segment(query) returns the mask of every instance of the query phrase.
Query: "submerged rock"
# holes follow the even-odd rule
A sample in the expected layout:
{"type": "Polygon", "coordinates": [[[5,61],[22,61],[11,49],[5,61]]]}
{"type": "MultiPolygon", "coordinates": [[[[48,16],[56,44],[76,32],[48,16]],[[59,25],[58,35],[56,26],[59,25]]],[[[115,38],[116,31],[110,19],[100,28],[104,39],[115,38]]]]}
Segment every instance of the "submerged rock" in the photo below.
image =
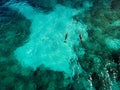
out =
{"type": "Polygon", "coordinates": [[[98,86],[102,86],[102,81],[101,81],[99,76],[95,71],[94,73],[92,73],[91,77],[92,79],[92,83],[96,90],[99,90],[101,88],[98,86]]]}
{"type": "Polygon", "coordinates": [[[120,0],[112,0],[111,3],[111,9],[116,9],[120,10],[120,0]]]}
{"type": "MultiPolygon", "coordinates": [[[[81,58],[78,59],[83,69],[83,71],[84,69],[89,76],[91,74],[93,87],[99,90],[111,90],[112,86],[112,83],[119,80],[119,77],[120,73],[118,73],[120,70],[118,67],[120,63],[120,56],[118,50],[119,52],[120,46],[120,41],[119,43],[120,37],[119,39],[120,31],[120,20],[119,22],[120,16],[120,11],[117,9],[111,10],[110,5],[109,6],[110,0],[107,4],[103,1],[98,0],[94,0],[93,6],[82,15],[80,13],[76,15],[74,15],[78,17],[78,19],[83,20],[83,22],[87,24],[89,30],[88,31],[88,38],[89,40],[85,42],[86,44],[85,50],[86,48],[85,57],[81,58]],[[111,70],[112,71],[107,71],[108,67],[107,66],[108,64],[111,70]],[[107,41],[105,40],[109,38],[111,38],[111,41],[107,40],[109,41],[105,42],[107,41]],[[116,66],[113,70],[113,64],[117,65],[117,68],[116,66]],[[94,57],[91,56],[95,55],[94,56],[94,57]]],[[[105,1],[107,2],[107,0],[105,1]]],[[[77,56],[79,57],[81,56],[77,56]]]]}
{"type": "Polygon", "coordinates": [[[64,73],[63,72],[59,72],[55,71],[47,70],[47,68],[46,68],[41,65],[38,69],[37,67],[37,70],[33,72],[33,80],[36,85],[36,90],[41,90],[39,89],[46,90],[62,90],[60,89],[66,90],[66,88],[70,82],[70,78],[66,78],[64,77],[64,73]]]}
{"type": "Polygon", "coordinates": [[[40,8],[44,10],[44,11],[48,11],[53,10],[56,4],[57,4],[57,0],[28,0],[27,2],[34,7],[40,8]]]}
{"type": "Polygon", "coordinates": [[[1,7],[0,10],[0,14],[1,12],[0,17],[1,17],[0,20],[0,43],[1,41],[0,46],[0,54],[6,56],[10,55],[10,53],[11,53],[19,46],[23,44],[28,37],[30,33],[29,29],[30,25],[30,21],[25,19],[24,17],[15,11],[12,10],[7,7],[1,7]]]}
{"type": "Polygon", "coordinates": [[[63,5],[76,8],[81,7],[82,7],[83,3],[82,4],[82,0],[58,0],[58,4],[59,3],[63,5]]]}
{"type": "Polygon", "coordinates": [[[6,2],[11,1],[9,0],[0,0],[0,6],[4,5],[6,2]]]}

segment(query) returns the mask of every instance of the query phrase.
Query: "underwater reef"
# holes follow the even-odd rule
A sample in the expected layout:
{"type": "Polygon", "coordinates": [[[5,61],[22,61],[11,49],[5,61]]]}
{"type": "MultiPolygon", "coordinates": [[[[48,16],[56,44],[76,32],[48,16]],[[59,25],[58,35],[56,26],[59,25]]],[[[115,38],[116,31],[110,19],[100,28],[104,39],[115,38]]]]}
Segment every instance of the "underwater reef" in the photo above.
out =
{"type": "Polygon", "coordinates": [[[120,90],[120,28],[120,0],[1,0],[0,5],[0,90],[120,90]]]}

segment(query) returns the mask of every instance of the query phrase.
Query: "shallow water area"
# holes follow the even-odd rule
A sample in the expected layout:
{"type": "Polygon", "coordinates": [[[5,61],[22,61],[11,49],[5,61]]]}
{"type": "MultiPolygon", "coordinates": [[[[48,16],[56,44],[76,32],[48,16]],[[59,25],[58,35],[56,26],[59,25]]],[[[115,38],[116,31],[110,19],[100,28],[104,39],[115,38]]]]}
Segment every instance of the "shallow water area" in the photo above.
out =
{"type": "MultiPolygon", "coordinates": [[[[76,36],[77,35],[75,32],[76,26],[80,28],[78,31],[83,33],[84,36],[85,34],[87,39],[87,35],[85,29],[86,29],[86,25],[84,28],[80,22],[77,26],[71,17],[78,12],[77,10],[68,8],[60,5],[56,5],[56,9],[48,14],[45,14],[41,12],[40,13],[36,11],[30,6],[27,4],[21,3],[17,4],[11,4],[10,7],[14,9],[19,11],[19,13],[22,13],[26,18],[31,20],[32,24],[30,29],[31,33],[30,37],[28,41],[24,46],[20,47],[15,51],[15,55],[19,61],[23,64],[24,67],[28,66],[32,66],[35,69],[42,64],[51,69],[57,71],[63,71],[68,74],[71,75],[72,71],[70,68],[70,60],[72,59],[77,61],[77,58],[72,48],[75,42],[78,42],[76,36]],[[69,37],[67,41],[67,43],[64,43],[65,34],[68,32],[69,33],[69,37]],[[84,31],[79,31],[82,29],[84,31]]],[[[80,68],[81,70],[81,67],[80,68]]]]}
{"type": "Polygon", "coordinates": [[[119,0],[33,0],[2,0],[0,11],[0,73],[0,90],[120,90],[120,37],[120,23],[119,19],[120,17],[120,13],[119,0]]]}

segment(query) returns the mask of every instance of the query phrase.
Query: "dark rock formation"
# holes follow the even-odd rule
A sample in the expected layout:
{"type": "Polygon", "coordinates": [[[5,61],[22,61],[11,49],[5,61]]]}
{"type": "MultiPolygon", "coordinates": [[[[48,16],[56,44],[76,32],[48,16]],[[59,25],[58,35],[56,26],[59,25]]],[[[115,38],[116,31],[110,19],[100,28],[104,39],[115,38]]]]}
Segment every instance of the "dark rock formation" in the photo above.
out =
{"type": "Polygon", "coordinates": [[[4,5],[6,2],[11,1],[9,0],[0,0],[0,6],[4,5]]]}
{"type": "Polygon", "coordinates": [[[49,11],[53,10],[56,4],[57,4],[57,0],[28,0],[27,2],[34,7],[43,9],[45,11],[49,11]]]}
{"type": "Polygon", "coordinates": [[[39,89],[46,90],[62,90],[60,89],[66,90],[66,88],[69,83],[67,81],[71,82],[70,81],[70,80],[71,79],[67,78],[64,77],[64,73],[62,72],[57,72],[49,70],[45,70],[47,69],[42,66],[40,66],[34,73],[33,71],[33,76],[34,82],[36,85],[36,90],[41,90],[39,89]]]}
{"type": "Polygon", "coordinates": [[[1,7],[0,10],[0,18],[1,16],[0,21],[0,43],[1,41],[0,46],[0,54],[3,55],[7,56],[11,54],[9,53],[11,53],[19,46],[23,44],[28,37],[30,33],[29,29],[30,25],[30,21],[26,20],[23,16],[19,14],[15,11],[11,10],[7,7],[1,7]]]}
{"type": "Polygon", "coordinates": [[[120,63],[120,52],[118,51],[119,52],[115,51],[113,52],[112,53],[112,59],[115,63],[119,65],[120,63]]]}
{"type": "Polygon", "coordinates": [[[111,3],[111,9],[115,9],[120,10],[120,0],[112,0],[111,3]]]}
{"type": "Polygon", "coordinates": [[[100,78],[98,74],[94,72],[91,76],[92,78],[92,83],[96,90],[100,90],[100,86],[102,86],[102,80],[101,82],[100,78]]]}
{"type": "Polygon", "coordinates": [[[59,3],[66,6],[77,8],[82,7],[83,4],[82,0],[58,0],[58,4],[59,3]]]}

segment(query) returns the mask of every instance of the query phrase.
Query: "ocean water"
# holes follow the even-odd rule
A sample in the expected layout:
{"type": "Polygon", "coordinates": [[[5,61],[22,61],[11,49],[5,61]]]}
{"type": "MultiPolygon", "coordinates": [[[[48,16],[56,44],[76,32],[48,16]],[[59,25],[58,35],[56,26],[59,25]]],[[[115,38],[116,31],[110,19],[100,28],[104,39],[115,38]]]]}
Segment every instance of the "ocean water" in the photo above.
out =
{"type": "MultiPolygon", "coordinates": [[[[71,76],[71,75],[73,71],[71,70],[70,69],[70,60],[74,60],[77,61],[77,57],[76,57],[75,53],[72,48],[75,43],[79,43],[79,38],[77,33],[74,32],[79,32],[83,34],[85,38],[83,39],[87,39],[87,37],[86,26],[81,23],[78,23],[77,26],[71,17],[77,13],[78,11],[78,10],[67,8],[63,6],[59,5],[56,5],[55,10],[52,12],[46,15],[41,12],[36,11],[29,5],[25,3],[18,3],[16,4],[11,4],[10,7],[11,8],[16,10],[23,15],[32,22],[32,24],[30,28],[31,33],[28,43],[27,43],[23,46],[18,48],[14,53],[18,60],[26,67],[26,66],[30,66],[34,68],[35,69],[42,64],[51,69],[57,71],[63,71],[71,76]],[[67,43],[64,43],[65,35],[68,31],[69,35],[69,39],[67,41],[67,43]],[[77,29],[79,30],[76,30],[77,29]]],[[[82,70],[81,65],[80,67],[76,67],[80,69],[80,72],[82,72],[82,70]]],[[[84,52],[84,48],[83,51],[81,52],[84,52]]]]}
{"type": "Polygon", "coordinates": [[[101,0],[96,1],[88,0],[74,0],[76,1],[68,0],[34,0],[36,1],[28,0],[8,0],[4,3],[1,3],[0,12],[0,34],[0,66],[1,64],[0,73],[0,79],[4,79],[0,83],[0,90],[59,90],[63,89],[64,90],[120,90],[120,38],[119,39],[120,31],[119,15],[120,10],[118,6],[113,9],[110,5],[117,3],[120,0],[105,0],[107,1],[101,0]]]}

